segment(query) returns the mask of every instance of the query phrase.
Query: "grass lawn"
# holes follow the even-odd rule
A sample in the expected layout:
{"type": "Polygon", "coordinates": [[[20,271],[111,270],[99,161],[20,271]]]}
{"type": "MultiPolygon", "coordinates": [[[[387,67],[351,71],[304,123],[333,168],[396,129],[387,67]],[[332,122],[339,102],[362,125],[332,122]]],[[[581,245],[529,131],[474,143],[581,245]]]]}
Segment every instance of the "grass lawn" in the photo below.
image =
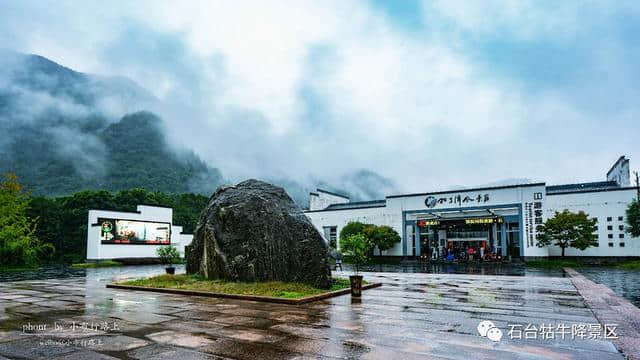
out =
{"type": "Polygon", "coordinates": [[[525,265],[532,267],[550,269],[561,269],[565,267],[578,268],[584,266],[580,262],[572,260],[552,259],[542,260],[527,261],[525,265]]]}
{"type": "Polygon", "coordinates": [[[93,263],[78,263],[70,265],[74,268],[95,268],[122,266],[122,263],[116,261],[108,260],[104,260],[106,261],[102,261],[93,263]]]}
{"type": "Polygon", "coordinates": [[[624,262],[621,263],[616,265],[616,267],[627,270],[640,270],[640,260],[633,260],[624,262]]]}
{"type": "Polygon", "coordinates": [[[38,267],[23,267],[5,266],[1,266],[0,268],[0,272],[16,272],[29,271],[33,271],[38,269],[38,267]]]}
{"type": "Polygon", "coordinates": [[[239,282],[234,282],[219,280],[209,280],[197,275],[179,274],[181,275],[169,275],[165,274],[149,278],[119,282],[118,285],[126,285],[141,286],[159,288],[167,288],[188,290],[205,291],[219,293],[246,295],[264,296],[281,298],[296,299],[351,287],[348,280],[343,278],[334,278],[334,283],[330,289],[318,289],[306,284],[296,283],[289,283],[276,281],[251,283],[239,282]]]}

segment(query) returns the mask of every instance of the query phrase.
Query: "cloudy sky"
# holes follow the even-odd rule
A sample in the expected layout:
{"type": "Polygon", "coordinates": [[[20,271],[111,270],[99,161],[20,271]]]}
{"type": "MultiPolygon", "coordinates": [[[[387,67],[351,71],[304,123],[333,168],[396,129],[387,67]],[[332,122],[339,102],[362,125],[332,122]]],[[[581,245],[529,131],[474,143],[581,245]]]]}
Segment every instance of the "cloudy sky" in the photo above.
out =
{"type": "Polygon", "coordinates": [[[630,155],[633,170],[640,161],[640,2],[636,1],[382,1],[186,1],[179,4],[174,1],[0,1],[0,46],[18,51],[42,55],[74,70],[108,76],[127,76],[161,100],[161,108],[155,109],[167,122],[172,142],[189,147],[233,180],[249,176],[287,177],[301,181],[313,177],[331,180],[359,168],[369,169],[395,181],[400,191],[424,191],[491,183],[505,179],[545,180],[549,184],[602,180],[610,165],[622,154],[630,155]]]}

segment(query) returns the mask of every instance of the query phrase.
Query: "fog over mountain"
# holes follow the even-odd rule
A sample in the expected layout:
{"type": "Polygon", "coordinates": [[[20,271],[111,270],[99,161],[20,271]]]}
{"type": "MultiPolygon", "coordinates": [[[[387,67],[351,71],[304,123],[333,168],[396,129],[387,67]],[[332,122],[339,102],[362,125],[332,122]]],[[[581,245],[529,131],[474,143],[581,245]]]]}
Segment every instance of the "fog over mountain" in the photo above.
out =
{"type": "MultiPolygon", "coordinates": [[[[5,136],[0,137],[0,172],[16,172],[28,188],[36,194],[55,195],[67,194],[84,189],[107,189],[112,191],[141,187],[154,191],[210,193],[219,185],[240,180],[239,176],[246,175],[271,181],[284,187],[299,204],[306,205],[309,192],[319,186],[350,195],[355,201],[381,197],[395,189],[393,182],[371,171],[363,169],[333,178],[315,177],[304,183],[279,174],[271,174],[258,169],[252,174],[222,174],[215,164],[207,164],[192,149],[172,143],[167,136],[169,130],[161,112],[169,107],[129,79],[96,76],[77,72],[37,55],[28,55],[2,50],[0,63],[0,130],[5,136]]],[[[216,151],[231,158],[237,155],[237,148],[219,147],[216,151]]]]}

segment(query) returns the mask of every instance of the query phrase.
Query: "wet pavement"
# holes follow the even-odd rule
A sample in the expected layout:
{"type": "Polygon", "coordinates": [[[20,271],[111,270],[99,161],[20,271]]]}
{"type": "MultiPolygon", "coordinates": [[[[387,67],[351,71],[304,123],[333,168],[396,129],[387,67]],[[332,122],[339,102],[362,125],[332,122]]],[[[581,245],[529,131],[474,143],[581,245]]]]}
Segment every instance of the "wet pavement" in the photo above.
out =
{"type": "MultiPolygon", "coordinates": [[[[364,273],[365,280],[384,283],[382,287],[364,291],[362,299],[356,302],[348,295],[297,306],[224,299],[217,299],[111,289],[104,288],[108,282],[129,276],[124,268],[88,269],[85,276],[60,279],[0,282],[0,358],[23,359],[47,358],[58,359],[212,359],[226,358],[247,359],[291,358],[436,359],[623,359],[612,342],[599,336],[578,338],[569,335],[543,339],[540,332],[521,333],[522,340],[508,335],[510,326],[524,331],[527,325],[548,325],[552,328],[600,324],[569,278],[545,277],[405,273],[364,273]],[[478,335],[477,326],[483,320],[491,320],[503,333],[502,339],[496,342],[478,335]]],[[[149,275],[161,273],[163,267],[144,267],[142,273],[149,275]]],[[[349,273],[336,273],[346,277],[349,273]]]]}
{"type": "Polygon", "coordinates": [[[613,340],[615,346],[631,359],[635,359],[640,360],[640,309],[627,300],[621,297],[604,285],[595,283],[571,268],[567,268],[566,271],[571,278],[572,282],[596,317],[602,324],[613,323],[617,324],[617,338],[613,340]]]}
{"type": "Polygon", "coordinates": [[[619,295],[627,299],[637,307],[640,307],[640,270],[629,270],[613,267],[583,267],[577,270],[587,278],[597,283],[605,285],[619,295]]]}
{"type": "MultiPolygon", "coordinates": [[[[462,262],[458,263],[454,262],[432,262],[406,261],[399,264],[374,264],[361,266],[361,271],[368,272],[420,273],[441,274],[459,274],[492,275],[527,276],[540,276],[563,277],[565,272],[561,269],[550,269],[527,267],[524,263],[492,262],[485,262],[481,263],[477,262],[462,262]]],[[[353,268],[350,264],[343,264],[343,270],[352,272],[353,268]]]]}

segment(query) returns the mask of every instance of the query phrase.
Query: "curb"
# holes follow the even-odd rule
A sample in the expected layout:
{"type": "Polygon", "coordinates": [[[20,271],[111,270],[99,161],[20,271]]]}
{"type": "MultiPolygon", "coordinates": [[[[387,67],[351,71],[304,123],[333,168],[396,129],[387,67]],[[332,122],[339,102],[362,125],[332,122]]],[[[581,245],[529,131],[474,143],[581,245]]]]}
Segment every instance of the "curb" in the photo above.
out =
{"type": "MultiPolygon", "coordinates": [[[[233,299],[254,301],[285,304],[294,305],[298,305],[348,294],[350,293],[350,288],[342,289],[316,295],[296,299],[292,299],[252,295],[230,294],[203,291],[165,288],[156,288],[140,286],[113,284],[107,284],[106,288],[143,291],[183,295],[233,299]]],[[[366,290],[378,287],[383,283],[372,283],[362,286],[362,290],[366,290]]]]}

